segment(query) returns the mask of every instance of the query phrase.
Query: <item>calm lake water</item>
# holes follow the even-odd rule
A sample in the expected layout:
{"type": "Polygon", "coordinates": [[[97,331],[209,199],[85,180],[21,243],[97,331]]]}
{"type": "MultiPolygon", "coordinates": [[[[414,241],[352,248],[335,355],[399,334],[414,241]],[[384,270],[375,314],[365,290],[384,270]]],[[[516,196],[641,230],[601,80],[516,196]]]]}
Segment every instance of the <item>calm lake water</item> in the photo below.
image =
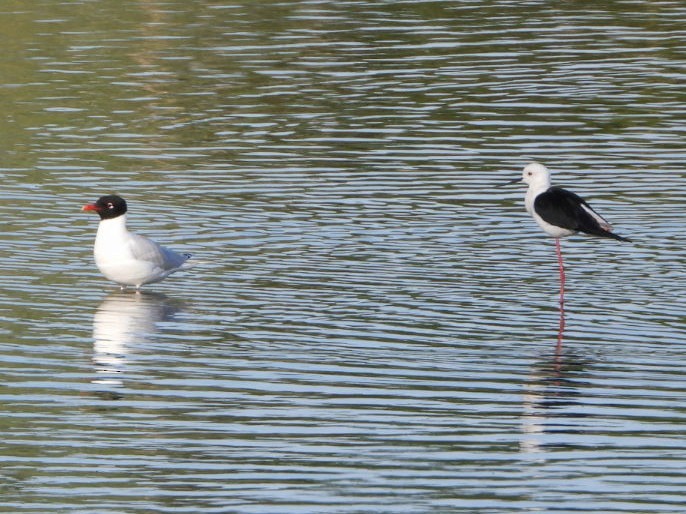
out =
{"type": "Polygon", "coordinates": [[[584,2],[290,0],[250,2],[91,0],[64,2],[8,0],[0,11],[3,51],[0,58],[2,219],[1,383],[0,508],[3,512],[164,513],[490,513],[535,512],[682,513],[686,502],[686,321],[684,121],[686,114],[686,6],[680,1],[613,1],[601,8],[584,2]],[[138,294],[121,292],[98,273],[91,254],[98,219],[79,208],[105,193],[120,193],[130,204],[130,228],[194,256],[200,264],[138,294]],[[560,334],[555,247],[523,210],[524,188],[495,186],[517,176],[532,158],[550,166],[554,180],[587,198],[633,245],[579,236],[563,241],[567,269],[566,328],[560,334]]]}

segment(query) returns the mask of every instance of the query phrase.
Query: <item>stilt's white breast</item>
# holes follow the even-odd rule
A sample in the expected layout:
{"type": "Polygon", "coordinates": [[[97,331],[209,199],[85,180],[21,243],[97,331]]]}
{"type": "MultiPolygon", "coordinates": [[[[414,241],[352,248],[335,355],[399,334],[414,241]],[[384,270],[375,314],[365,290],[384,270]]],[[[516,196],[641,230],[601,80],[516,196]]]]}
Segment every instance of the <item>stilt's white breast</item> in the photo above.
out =
{"type": "Polygon", "coordinates": [[[575,231],[559,227],[551,224],[543,220],[541,216],[536,213],[534,204],[537,196],[547,191],[550,187],[550,174],[548,169],[540,163],[531,163],[524,168],[523,175],[523,181],[529,185],[525,198],[525,206],[527,211],[544,231],[551,236],[556,238],[567,237],[577,233],[575,231]]]}

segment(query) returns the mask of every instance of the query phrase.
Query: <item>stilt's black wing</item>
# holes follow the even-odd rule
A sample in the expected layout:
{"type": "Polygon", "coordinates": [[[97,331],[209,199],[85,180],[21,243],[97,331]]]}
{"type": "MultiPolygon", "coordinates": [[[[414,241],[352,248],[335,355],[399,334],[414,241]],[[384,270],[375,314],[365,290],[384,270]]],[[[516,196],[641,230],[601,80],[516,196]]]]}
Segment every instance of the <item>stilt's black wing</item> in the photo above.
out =
{"type": "Polygon", "coordinates": [[[559,187],[551,187],[545,192],[538,195],[534,202],[534,210],[543,220],[552,225],[603,237],[613,238],[622,241],[629,241],[627,239],[612,233],[610,224],[599,215],[580,197],[574,193],[559,187]]]}

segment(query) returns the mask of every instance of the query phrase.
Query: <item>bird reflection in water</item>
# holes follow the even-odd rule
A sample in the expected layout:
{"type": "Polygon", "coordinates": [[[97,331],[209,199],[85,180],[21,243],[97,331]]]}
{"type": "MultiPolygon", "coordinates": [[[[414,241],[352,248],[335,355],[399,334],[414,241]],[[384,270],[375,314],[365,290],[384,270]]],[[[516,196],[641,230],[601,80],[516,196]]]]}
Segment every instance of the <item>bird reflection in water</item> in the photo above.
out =
{"type": "Polygon", "coordinates": [[[117,387],[123,385],[122,375],[127,371],[127,362],[132,354],[147,340],[158,332],[158,323],[172,319],[175,314],[181,310],[179,306],[170,301],[165,295],[148,292],[115,291],[108,295],[95,312],[93,322],[93,360],[97,377],[92,382],[96,384],[117,387]]]}
{"type": "Polygon", "coordinates": [[[581,384],[579,377],[586,365],[586,359],[569,351],[562,353],[562,338],[564,326],[564,313],[561,309],[557,346],[554,353],[543,356],[539,362],[534,365],[524,385],[522,417],[520,450],[525,453],[541,453],[548,449],[566,445],[569,438],[564,434],[578,433],[582,424],[577,420],[587,416],[572,407],[579,405],[579,388],[581,384]]]}

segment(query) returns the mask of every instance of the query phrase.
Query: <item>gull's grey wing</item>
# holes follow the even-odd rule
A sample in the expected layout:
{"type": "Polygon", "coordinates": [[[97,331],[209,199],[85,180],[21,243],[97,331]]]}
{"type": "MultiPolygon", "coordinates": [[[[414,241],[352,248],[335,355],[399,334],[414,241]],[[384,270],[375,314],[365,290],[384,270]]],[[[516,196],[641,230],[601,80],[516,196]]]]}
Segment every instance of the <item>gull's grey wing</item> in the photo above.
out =
{"type": "Polygon", "coordinates": [[[141,260],[149,261],[164,270],[169,270],[179,268],[184,262],[190,258],[190,254],[179,254],[169,249],[162,246],[146,237],[135,234],[131,234],[132,236],[130,248],[134,257],[141,260]]]}

